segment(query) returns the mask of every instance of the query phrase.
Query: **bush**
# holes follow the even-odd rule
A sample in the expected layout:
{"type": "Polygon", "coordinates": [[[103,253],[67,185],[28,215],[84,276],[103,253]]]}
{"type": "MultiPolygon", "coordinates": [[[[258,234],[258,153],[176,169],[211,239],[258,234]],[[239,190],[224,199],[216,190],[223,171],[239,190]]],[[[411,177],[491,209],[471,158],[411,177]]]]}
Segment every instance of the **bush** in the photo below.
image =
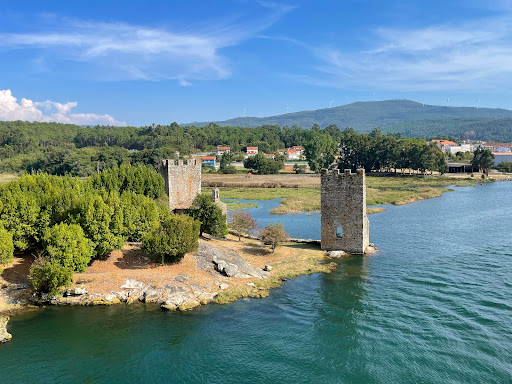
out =
{"type": "Polygon", "coordinates": [[[93,253],[92,241],[86,238],[81,227],[75,224],[70,225],[62,223],[49,228],[43,235],[43,245],[44,251],[48,259],[58,261],[63,268],[78,272],[84,272],[92,257],[93,253]]]}
{"type": "Polygon", "coordinates": [[[128,164],[123,164],[118,168],[107,169],[97,174],[93,175],[88,181],[94,189],[104,189],[108,192],[115,191],[121,193],[125,191],[132,192],[152,198],[157,198],[165,194],[163,177],[152,168],[145,166],[140,166],[134,167],[128,164]]]}
{"type": "Polygon", "coordinates": [[[143,238],[142,245],[142,250],[150,255],[157,257],[161,260],[162,264],[166,261],[171,262],[176,262],[182,259],[187,252],[191,252],[197,249],[200,224],[189,216],[185,215],[166,214],[162,215],[161,222],[157,225],[143,238]]]}
{"type": "Polygon", "coordinates": [[[59,287],[72,285],[71,284],[73,273],[72,269],[69,267],[63,267],[57,259],[52,259],[44,257],[37,257],[31,267],[29,277],[34,288],[38,291],[47,293],[53,296],[59,294],[59,287]]]}
{"type": "Polygon", "coordinates": [[[227,233],[226,217],[222,212],[222,211],[214,202],[211,194],[199,194],[195,199],[190,209],[190,215],[196,220],[200,222],[200,236],[205,232],[215,237],[224,237],[227,233]]]}
{"type": "Polygon", "coordinates": [[[14,248],[12,235],[0,224],[0,265],[5,265],[12,261],[13,257],[14,248]]]}
{"type": "Polygon", "coordinates": [[[260,237],[264,244],[271,246],[273,252],[274,252],[279,243],[288,240],[288,235],[285,231],[283,224],[268,224],[260,233],[260,237]]]}

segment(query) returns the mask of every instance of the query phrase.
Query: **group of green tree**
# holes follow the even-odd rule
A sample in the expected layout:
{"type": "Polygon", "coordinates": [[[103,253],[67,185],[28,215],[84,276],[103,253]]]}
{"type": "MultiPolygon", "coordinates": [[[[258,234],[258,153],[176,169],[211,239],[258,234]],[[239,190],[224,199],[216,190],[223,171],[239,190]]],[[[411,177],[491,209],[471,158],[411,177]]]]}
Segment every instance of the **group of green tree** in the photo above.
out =
{"type": "Polygon", "coordinates": [[[306,156],[310,153],[316,157],[314,165],[309,159],[311,169],[326,168],[337,156],[338,168],[343,169],[350,169],[363,168],[367,171],[398,170],[414,170],[422,172],[429,171],[439,171],[443,173],[447,171],[446,158],[443,152],[434,144],[421,139],[402,138],[398,135],[388,134],[384,135],[379,128],[375,129],[369,134],[360,134],[349,128],[341,132],[338,138],[339,148],[336,150],[336,143],[328,138],[318,139],[313,151],[306,145],[306,156]]]}
{"type": "Polygon", "coordinates": [[[30,270],[30,277],[35,288],[43,292],[57,293],[59,287],[70,284],[74,272],[83,272],[91,260],[105,257],[112,250],[121,248],[126,241],[140,241],[146,251],[162,260],[177,261],[186,253],[195,249],[202,223],[187,215],[172,215],[165,204],[158,204],[155,199],[164,195],[164,182],[162,177],[151,168],[123,165],[119,169],[107,170],[85,181],[67,176],[57,176],[45,174],[26,175],[0,187],[0,264],[8,264],[15,253],[30,253],[38,255],[30,270]]]}
{"type": "MultiPolygon", "coordinates": [[[[299,145],[303,146],[311,166],[316,172],[339,156],[338,143],[344,143],[342,157],[347,155],[346,149],[364,150],[363,157],[370,157],[367,152],[377,145],[381,153],[375,161],[365,160],[372,169],[391,162],[398,162],[389,158],[403,160],[404,155],[411,154],[411,167],[420,169],[425,161],[419,158],[418,148],[422,150],[426,145],[425,140],[401,138],[399,134],[382,134],[379,129],[369,134],[357,134],[349,128],[342,131],[333,124],[321,129],[316,123],[311,129],[273,125],[267,125],[255,128],[219,126],[213,123],[203,127],[181,126],[175,123],[168,125],[155,125],[138,128],[134,127],[111,127],[107,126],[85,127],[56,123],[0,122],[0,172],[44,172],[56,175],[89,176],[106,169],[118,167],[123,164],[152,166],[157,170],[162,159],[175,157],[177,150],[183,155],[214,151],[217,145],[231,146],[231,158],[226,157],[221,166],[223,174],[236,172],[230,163],[240,158],[247,146],[257,146],[262,153],[276,153],[278,149],[299,145]],[[405,147],[414,147],[410,152],[405,147]]],[[[249,168],[272,174],[281,163],[281,157],[277,156],[274,162],[251,159],[255,164],[248,164],[249,168]]]]}

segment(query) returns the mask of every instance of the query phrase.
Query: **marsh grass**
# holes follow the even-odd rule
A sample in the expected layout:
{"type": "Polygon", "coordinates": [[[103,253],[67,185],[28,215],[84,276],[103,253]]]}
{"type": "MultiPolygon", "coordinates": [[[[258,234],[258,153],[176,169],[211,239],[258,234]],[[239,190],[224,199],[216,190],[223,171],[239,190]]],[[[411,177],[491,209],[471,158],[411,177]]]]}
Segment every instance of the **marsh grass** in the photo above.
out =
{"type": "MultiPolygon", "coordinates": [[[[454,185],[459,186],[469,186],[478,183],[473,179],[456,179],[448,177],[411,177],[407,176],[387,177],[377,177],[367,176],[367,205],[391,204],[396,205],[401,205],[440,196],[444,193],[454,190],[443,187],[454,185]]],[[[299,188],[289,187],[282,187],[268,188],[267,186],[253,187],[254,181],[246,184],[252,186],[221,187],[221,197],[231,199],[243,199],[258,200],[281,199],[280,206],[270,211],[274,214],[286,214],[320,210],[320,191],[319,178],[307,176],[303,178],[309,182],[299,188]]],[[[273,175],[272,181],[277,183],[279,178],[287,180],[288,176],[273,175]]],[[[261,175],[261,182],[268,183],[270,180],[261,175]]],[[[220,175],[227,185],[228,176],[220,175]]],[[[301,177],[292,176],[294,181],[301,177]]],[[[370,213],[378,212],[374,210],[370,213]]]]}

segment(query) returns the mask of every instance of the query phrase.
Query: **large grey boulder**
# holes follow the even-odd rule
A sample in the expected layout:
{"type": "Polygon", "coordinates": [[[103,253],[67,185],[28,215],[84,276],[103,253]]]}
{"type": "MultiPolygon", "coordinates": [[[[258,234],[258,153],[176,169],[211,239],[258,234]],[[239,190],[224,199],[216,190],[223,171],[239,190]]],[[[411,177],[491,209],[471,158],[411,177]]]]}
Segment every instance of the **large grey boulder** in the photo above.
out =
{"type": "Polygon", "coordinates": [[[250,263],[246,262],[236,251],[219,245],[214,246],[205,242],[201,242],[194,257],[199,268],[208,272],[215,276],[223,276],[243,278],[248,278],[253,277],[264,278],[269,276],[269,273],[258,268],[253,267],[250,263]]]}

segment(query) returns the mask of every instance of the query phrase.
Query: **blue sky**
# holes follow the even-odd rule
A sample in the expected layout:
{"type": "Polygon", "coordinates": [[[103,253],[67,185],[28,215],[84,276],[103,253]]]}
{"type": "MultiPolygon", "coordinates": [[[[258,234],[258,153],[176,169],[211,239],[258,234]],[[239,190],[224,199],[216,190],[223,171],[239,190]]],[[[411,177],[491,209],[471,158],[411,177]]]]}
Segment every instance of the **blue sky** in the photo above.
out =
{"type": "Polygon", "coordinates": [[[352,0],[343,1],[301,0],[282,2],[241,0],[167,1],[26,1],[20,3],[4,2],[0,7],[0,121],[13,119],[68,122],[82,124],[146,125],[160,123],[222,120],[242,115],[261,116],[347,104],[356,101],[380,100],[405,98],[436,105],[496,107],[512,109],[512,1],[374,1],[352,0]]]}

